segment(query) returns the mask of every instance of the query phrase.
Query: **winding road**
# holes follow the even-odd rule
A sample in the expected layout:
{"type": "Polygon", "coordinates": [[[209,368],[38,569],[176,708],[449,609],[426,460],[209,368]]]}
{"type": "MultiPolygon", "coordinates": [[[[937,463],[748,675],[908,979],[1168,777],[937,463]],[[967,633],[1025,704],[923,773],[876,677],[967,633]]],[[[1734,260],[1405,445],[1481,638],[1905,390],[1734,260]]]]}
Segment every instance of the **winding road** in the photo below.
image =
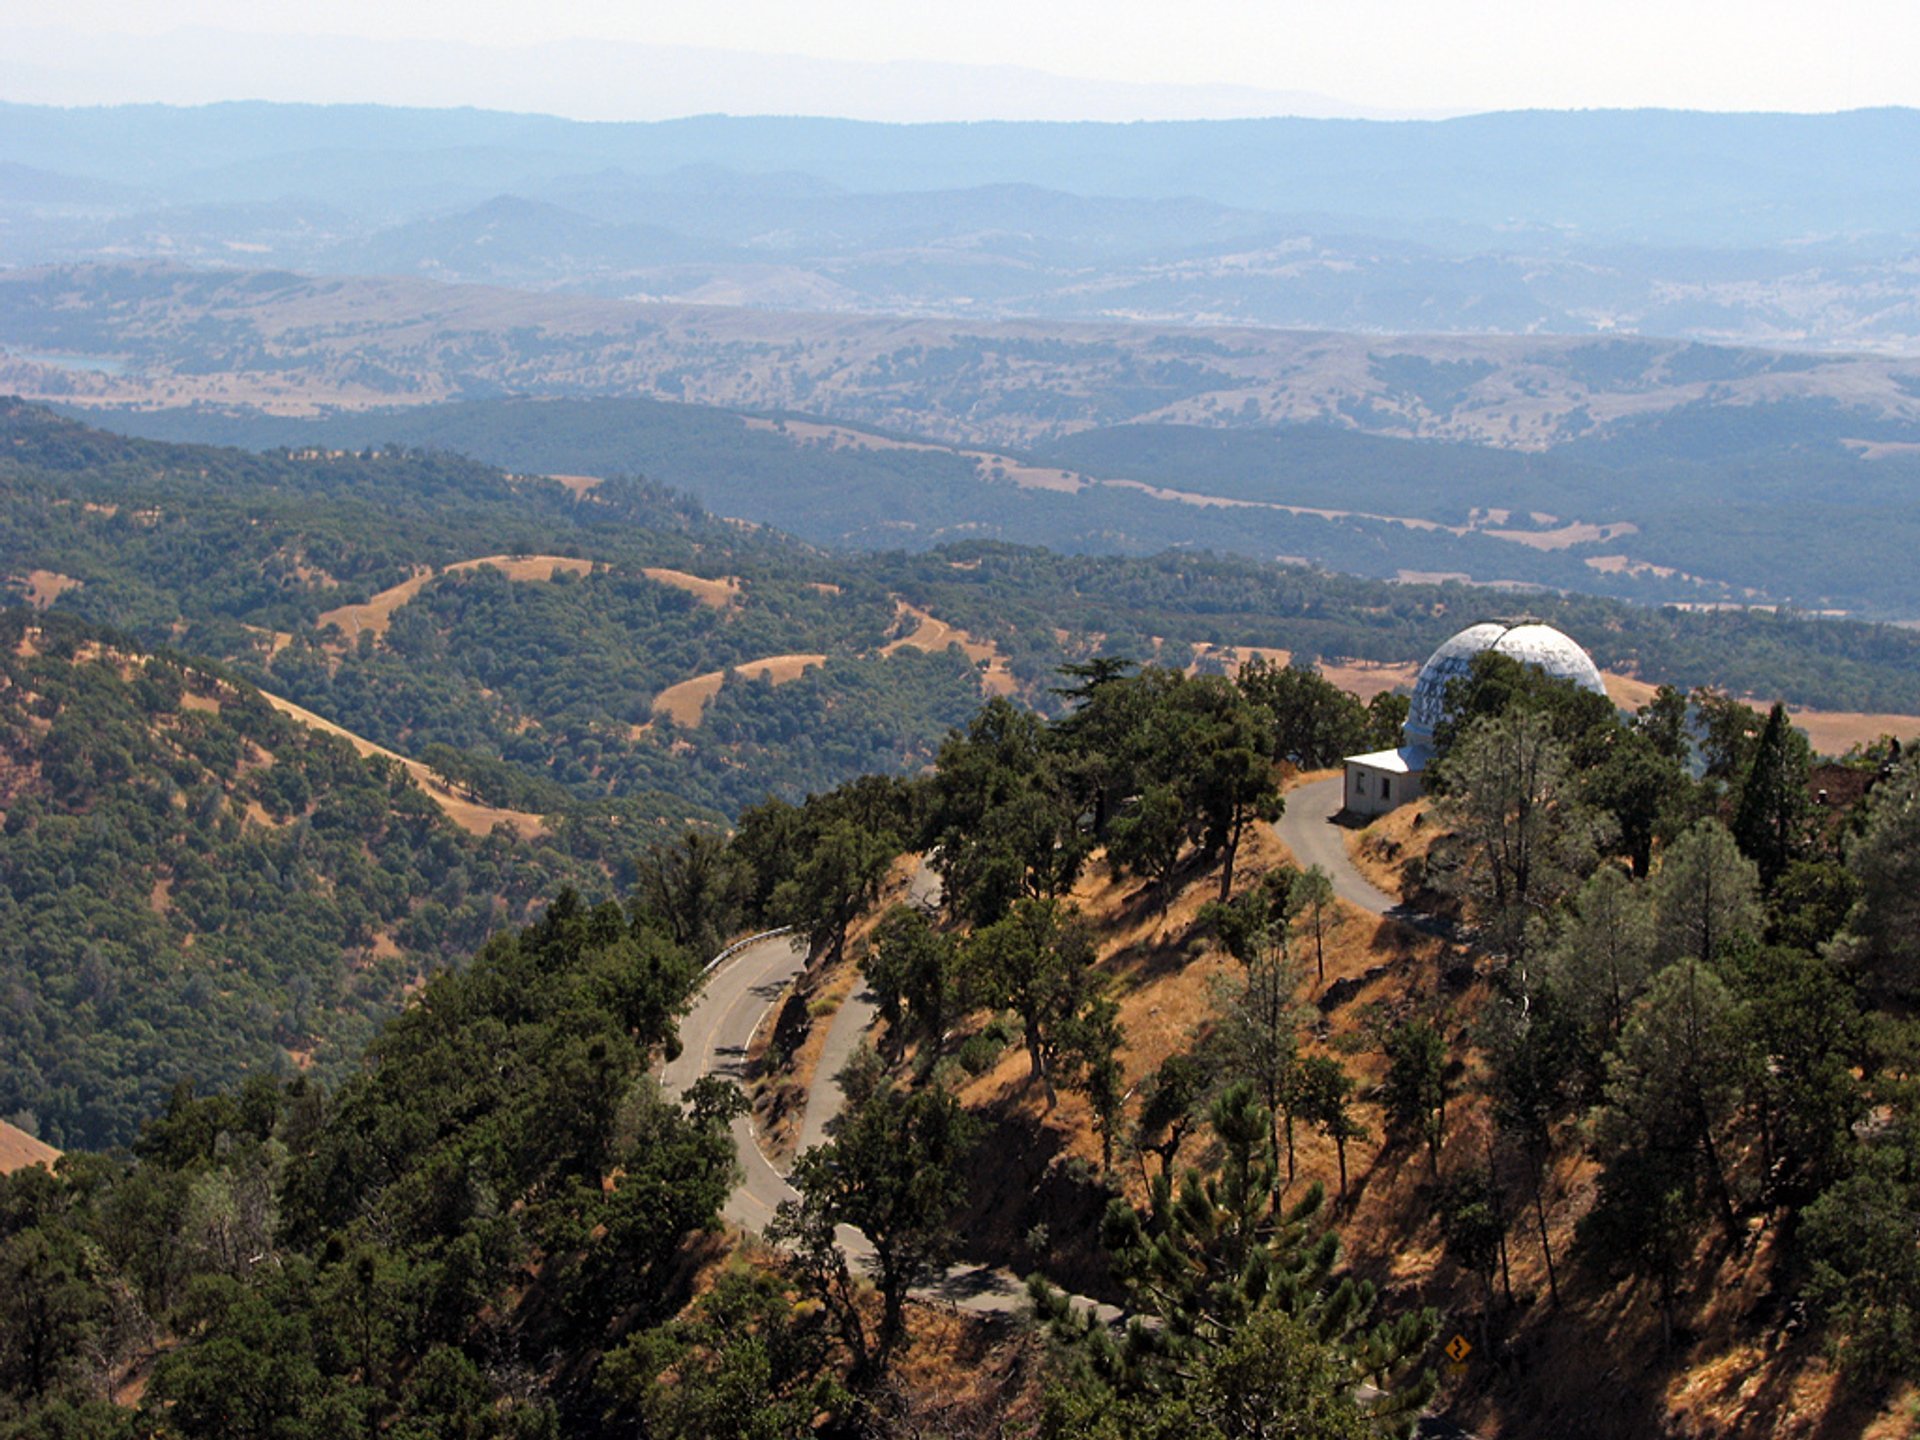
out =
{"type": "MultiPolygon", "coordinates": [[[[758,939],[729,954],[709,971],[704,987],[681,1026],[682,1053],[662,1070],[663,1089],[676,1098],[707,1074],[744,1081],[748,1051],[755,1032],[806,963],[805,941],[785,934],[758,939]]],[[[836,1077],[872,1023],[875,1004],[862,989],[841,1006],[829,1028],[802,1124],[801,1149],[821,1142],[844,1101],[836,1077]]],[[[748,1115],[732,1122],[742,1179],[723,1207],[723,1218],[750,1231],[765,1231],[780,1203],[799,1196],[763,1151],[748,1115]]],[[[1018,1314],[1027,1304],[1024,1284],[1009,1271],[985,1266],[957,1266],[914,1294],[921,1299],[949,1303],[976,1313],[1018,1314]]],[[[859,1231],[843,1226],[836,1236],[855,1269],[870,1269],[873,1251],[859,1231]]],[[[1103,1318],[1116,1318],[1119,1312],[1100,1305],[1103,1318]]]]}
{"type": "MultiPolygon", "coordinates": [[[[662,1084],[668,1095],[678,1098],[699,1079],[713,1074],[744,1083],[748,1050],[757,1027],[806,964],[806,941],[787,933],[755,940],[730,954],[709,971],[704,986],[680,1028],[682,1052],[663,1069],[662,1084]]],[[[735,1120],[732,1127],[743,1178],[723,1207],[724,1218],[752,1231],[763,1231],[772,1220],[778,1203],[798,1196],[766,1157],[753,1131],[750,1115],[735,1120]]]]}
{"type": "MultiPolygon", "coordinates": [[[[754,939],[718,959],[681,1027],[682,1051],[662,1072],[663,1089],[676,1098],[704,1075],[726,1076],[741,1084],[753,1035],[806,964],[806,941],[788,933],[754,939]]],[[[1307,786],[1288,795],[1288,814],[1276,827],[1303,864],[1321,863],[1334,878],[1336,892],[1376,914],[1391,914],[1399,909],[1353,869],[1331,816],[1340,804],[1339,779],[1307,786]],[[1323,857],[1297,845],[1288,834],[1288,819],[1316,840],[1331,838],[1333,850],[1323,857]],[[1372,892],[1372,905],[1340,884],[1343,875],[1372,892]],[[1307,802],[1296,809],[1296,798],[1311,795],[1307,802]]],[[[831,1022],[802,1121],[801,1149],[821,1142],[844,1102],[836,1077],[872,1024],[876,1007],[863,986],[847,998],[831,1022]]],[[[763,1232],[781,1202],[799,1196],[763,1151],[748,1115],[732,1122],[742,1178],[722,1209],[725,1219],[747,1230],[763,1232]]],[[[936,1281],[915,1291],[915,1297],[980,1314],[1018,1315],[1028,1304],[1024,1285],[1009,1271],[987,1266],[955,1266],[936,1281]]],[[[842,1225],[836,1237],[855,1269],[870,1269],[874,1252],[859,1231],[842,1225]]],[[[1466,1433],[1440,1417],[1423,1417],[1415,1434],[1422,1440],[1473,1440],[1466,1433]]],[[[909,898],[916,903],[938,903],[937,877],[924,865],[910,883],[909,898]]],[[[1117,1308],[1070,1295],[1073,1305],[1089,1308],[1109,1325],[1125,1318],[1117,1308]]]]}
{"type": "Polygon", "coordinates": [[[1370,914],[1391,919],[1427,934],[1445,936],[1451,933],[1445,922],[1403,904],[1375,886],[1353,863],[1346,846],[1344,828],[1334,821],[1344,805],[1344,776],[1336,775],[1286,792],[1284,813],[1272,828],[1303,869],[1317,864],[1330,878],[1336,895],[1370,914]]]}

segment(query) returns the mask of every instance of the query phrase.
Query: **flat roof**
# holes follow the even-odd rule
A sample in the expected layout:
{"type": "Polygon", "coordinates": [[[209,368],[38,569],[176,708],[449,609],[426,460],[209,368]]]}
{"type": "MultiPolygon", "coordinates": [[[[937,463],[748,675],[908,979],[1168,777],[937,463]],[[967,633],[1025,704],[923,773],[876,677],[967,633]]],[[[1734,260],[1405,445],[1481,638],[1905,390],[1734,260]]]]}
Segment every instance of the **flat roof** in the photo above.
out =
{"type": "Polygon", "coordinates": [[[1398,774],[1421,773],[1427,767],[1431,752],[1424,746],[1403,747],[1347,757],[1345,763],[1398,774]]]}

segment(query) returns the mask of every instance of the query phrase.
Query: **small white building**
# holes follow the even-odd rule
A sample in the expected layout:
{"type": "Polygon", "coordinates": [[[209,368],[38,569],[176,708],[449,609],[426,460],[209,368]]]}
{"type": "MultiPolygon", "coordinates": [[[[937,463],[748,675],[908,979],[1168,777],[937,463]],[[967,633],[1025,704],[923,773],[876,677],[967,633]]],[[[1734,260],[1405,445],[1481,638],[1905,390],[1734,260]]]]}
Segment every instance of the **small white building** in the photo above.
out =
{"type": "Polygon", "coordinates": [[[1349,757],[1345,761],[1344,809],[1352,814],[1368,816],[1383,814],[1423,794],[1423,773],[1429,754],[1425,747],[1403,747],[1349,757]]]}
{"type": "Polygon", "coordinates": [[[1596,694],[1606,694],[1603,681],[1590,656],[1567,635],[1545,624],[1482,622],[1457,633],[1436,649],[1419,672],[1400,747],[1346,758],[1344,808],[1355,816],[1379,816],[1424,794],[1424,772],[1430,762],[1435,731],[1445,718],[1448,685],[1471,670],[1474,657],[1487,650],[1502,653],[1596,694]]]}

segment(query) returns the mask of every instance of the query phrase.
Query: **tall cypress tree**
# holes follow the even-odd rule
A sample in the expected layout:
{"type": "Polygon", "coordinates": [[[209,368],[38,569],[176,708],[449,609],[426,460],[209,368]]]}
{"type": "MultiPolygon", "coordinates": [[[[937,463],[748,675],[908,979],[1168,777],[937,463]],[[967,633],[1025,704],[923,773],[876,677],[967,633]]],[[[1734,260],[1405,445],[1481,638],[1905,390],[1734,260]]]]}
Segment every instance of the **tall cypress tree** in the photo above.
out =
{"type": "Polygon", "coordinates": [[[1732,829],[1741,850],[1758,866],[1763,886],[1769,893],[1782,874],[1804,849],[1811,804],[1809,792],[1810,747],[1804,735],[1790,725],[1783,705],[1775,703],[1757,742],[1743,783],[1732,829]]]}

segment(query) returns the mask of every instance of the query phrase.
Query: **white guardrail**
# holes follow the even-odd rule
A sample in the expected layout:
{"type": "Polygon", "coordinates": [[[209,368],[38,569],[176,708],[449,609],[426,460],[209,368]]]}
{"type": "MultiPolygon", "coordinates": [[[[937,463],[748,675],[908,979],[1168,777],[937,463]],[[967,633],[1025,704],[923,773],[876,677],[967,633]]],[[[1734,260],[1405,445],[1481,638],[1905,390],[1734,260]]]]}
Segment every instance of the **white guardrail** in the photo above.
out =
{"type": "Polygon", "coordinates": [[[756,933],[735,941],[727,946],[707,963],[702,974],[709,974],[728,959],[740,951],[758,942],[791,933],[795,927],[788,925],[756,933]]]}

